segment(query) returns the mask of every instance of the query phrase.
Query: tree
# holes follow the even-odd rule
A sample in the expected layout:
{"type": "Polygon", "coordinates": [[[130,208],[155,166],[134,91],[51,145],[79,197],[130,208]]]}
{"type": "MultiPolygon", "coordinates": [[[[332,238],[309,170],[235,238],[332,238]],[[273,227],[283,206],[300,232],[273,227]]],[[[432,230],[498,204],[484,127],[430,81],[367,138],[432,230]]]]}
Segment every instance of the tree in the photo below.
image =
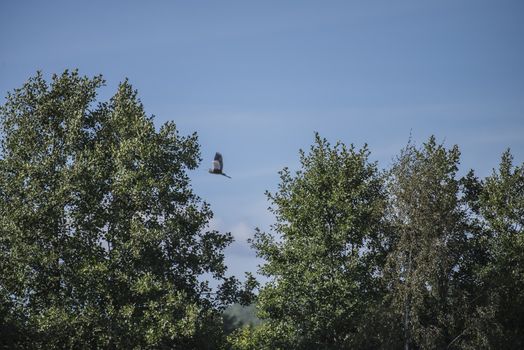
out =
{"type": "Polygon", "coordinates": [[[524,347],[524,203],[524,164],[517,166],[513,166],[513,157],[508,149],[502,156],[498,171],[494,170],[491,176],[487,177],[484,181],[476,184],[480,189],[473,198],[473,202],[481,221],[486,237],[485,246],[489,257],[486,263],[480,266],[477,270],[483,289],[488,293],[481,308],[492,311],[484,317],[490,322],[490,328],[484,327],[483,332],[489,336],[488,342],[489,346],[508,349],[518,349],[524,347]]]}
{"type": "Polygon", "coordinates": [[[436,144],[436,139],[432,136],[420,149],[410,144],[403,150],[393,166],[389,183],[389,217],[393,230],[393,243],[388,255],[385,278],[389,286],[388,296],[392,309],[403,329],[404,349],[418,348],[427,349],[437,349],[449,347],[457,347],[456,338],[464,330],[470,310],[469,306],[478,297],[462,287],[470,278],[473,270],[467,265],[476,237],[463,200],[463,192],[460,179],[456,177],[460,156],[459,148],[455,146],[448,150],[444,146],[436,144]]]}
{"type": "Polygon", "coordinates": [[[292,175],[286,167],[281,173],[281,181],[277,193],[267,193],[276,219],[272,232],[266,233],[258,230],[252,243],[258,255],[267,261],[260,271],[271,279],[260,291],[258,298],[259,316],[266,321],[256,329],[240,331],[234,343],[237,348],[326,349],[342,349],[366,346],[373,347],[376,333],[366,328],[373,313],[373,307],[381,297],[381,289],[379,281],[379,267],[383,252],[380,243],[383,232],[383,214],[386,202],[382,176],[375,164],[369,162],[369,152],[366,146],[358,151],[352,144],[349,148],[339,142],[333,147],[316,133],[315,142],[308,155],[300,151],[301,170],[292,175]],[[256,344],[247,342],[250,337],[256,344]]]}
{"type": "Polygon", "coordinates": [[[109,102],[96,103],[97,90],[105,83],[99,75],[91,79],[66,71],[60,76],[54,75],[50,86],[40,73],[9,95],[0,112],[1,135],[0,172],[0,283],[1,341],[9,347],[52,348],[217,348],[221,339],[220,307],[234,299],[238,284],[235,279],[225,277],[223,250],[232,241],[231,234],[205,230],[212,215],[209,206],[193,193],[187,171],[196,168],[200,160],[196,134],[185,137],[179,135],[174,123],[168,122],[156,131],[152,117],[147,117],[136,93],[126,80],[109,102]],[[223,282],[215,296],[207,283],[199,278],[204,272],[223,282]]]}
{"type": "Polygon", "coordinates": [[[301,153],[301,170],[293,175],[285,168],[281,173],[281,182],[276,193],[268,193],[276,219],[272,232],[257,232],[252,243],[258,254],[267,261],[260,270],[271,280],[260,292],[257,305],[263,324],[237,329],[228,339],[232,349],[421,349],[519,349],[523,347],[524,311],[524,166],[515,167],[509,151],[504,154],[499,169],[484,180],[479,180],[471,170],[464,178],[457,175],[460,156],[458,147],[445,148],[432,137],[419,148],[409,142],[390,169],[385,185],[381,173],[369,161],[367,148],[357,151],[340,144],[332,147],[317,135],[309,154],[301,153]]]}

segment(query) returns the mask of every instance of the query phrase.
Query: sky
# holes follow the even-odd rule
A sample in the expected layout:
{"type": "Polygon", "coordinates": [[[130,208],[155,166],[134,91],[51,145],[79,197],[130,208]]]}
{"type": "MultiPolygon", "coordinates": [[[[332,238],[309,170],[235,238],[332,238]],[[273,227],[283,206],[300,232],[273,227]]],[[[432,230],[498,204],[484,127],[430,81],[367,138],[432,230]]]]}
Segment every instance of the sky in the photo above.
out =
{"type": "Polygon", "coordinates": [[[509,147],[519,165],[524,158],[524,0],[462,0],[230,1],[48,1],[2,0],[0,4],[0,104],[4,103],[7,92],[19,87],[40,69],[47,78],[66,69],[78,69],[80,74],[90,76],[102,74],[108,83],[99,93],[100,102],[109,99],[126,77],[136,89],[148,115],[154,115],[156,127],[173,120],[183,136],[197,131],[203,161],[198,169],[190,172],[194,191],[211,205],[214,215],[209,227],[232,233],[236,240],[225,252],[230,273],[241,277],[244,271],[255,272],[260,261],[246,242],[256,227],[268,231],[273,221],[264,192],[277,190],[281,168],[299,169],[298,151],[312,145],[315,130],[332,143],[339,141],[359,147],[367,143],[373,160],[386,169],[410,138],[419,145],[433,135],[448,147],[458,144],[462,152],[461,173],[473,168],[479,176],[487,176],[498,165],[501,153],[509,147]],[[225,171],[232,179],[207,174],[216,150],[223,154],[225,171]]]}

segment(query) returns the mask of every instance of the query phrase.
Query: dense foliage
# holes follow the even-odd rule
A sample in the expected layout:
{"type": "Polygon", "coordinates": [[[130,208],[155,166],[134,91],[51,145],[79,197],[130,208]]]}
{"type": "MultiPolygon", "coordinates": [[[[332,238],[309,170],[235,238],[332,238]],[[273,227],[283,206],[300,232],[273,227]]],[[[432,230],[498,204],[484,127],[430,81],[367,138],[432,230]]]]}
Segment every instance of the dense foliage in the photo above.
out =
{"type": "Polygon", "coordinates": [[[242,291],[236,278],[226,278],[223,251],[232,240],[231,234],[206,230],[212,211],[192,190],[188,173],[200,163],[197,135],[180,136],[172,122],[156,128],[127,81],[123,82],[109,102],[96,103],[97,91],[104,83],[101,77],[87,78],[68,71],[47,83],[40,73],[9,95],[0,112],[0,348],[39,349],[85,348],[134,349],[520,349],[524,348],[524,165],[515,166],[509,150],[502,155],[500,166],[482,180],[472,171],[459,177],[460,152],[457,146],[447,148],[432,137],[419,147],[409,143],[385,172],[371,159],[367,145],[360,149],[338,142],[334,146],[317,134],[309,152],[300,152],[300,170],[282,169],[278,191],[267,194],[276,221],[268,233],[257,230],[251,243],[258,255],[266,260],[260,271],[269,281],[261,287],[254,307],[226,306],[236,301],[248,304],[256,281],[249,277],[242,291]],[[210,276],[219,282],[213,291],[202,276],[210,276]],[[251,313],[256,306],[258,319],[251,313]]]}
{"type": "Polygon", "coordinates": [[[5,347],[38,348],[217,348],[221,343],[221,307],[235,299],[237,280],[224,277],[223,249],[232,241],[231,235],[205,229],[212,214],[210,208],[193,193],[186,170],[196,168],[200,160],[196,134],[180,137],[173,123],[166,123],[157,131],[128,82],[123,82],[109,102],[95,104],[97,89],[104,85],[101,77],[90,78],[80,76],[74,71],[53,77],[49,86],[40,73],[9,95],[0,115],[2,131],[0,166],[0,341],[5,347]],[[206,273],[223,282],[215,295],[207,284],[198,277],[206,273]]]}
{"type": "Polygon", "coordinates": [[[463,306],[475,297],[462,288],[462,283],[468,278],[467,253],[471,237],[466,213],[467,209],[460,199],[460,183],[456,176],[460,154],[457,146],[449,150],[440,145],[432,137],[420,150],[410,144],[404,149],[392,168],[389,183],[390,202],[388,216],[392,226],[392,244],[389,251],[384,277],[388,287],[386,298],[391,307],[390,311],[402,326],[405,347],[410,348],[412,344],[424,348],[446,348],[464,326],[464,313],[463,306]]]}
{"type": "Polygon", "coordinates": [[[281,171],[281,184],[277,193],[268,195],[272,203],[277,221],[273,228],[282,235],[278,241],[269,233],[259,232],[255,235],[254,245],[260,255],[269,262],[261,269],[264,274],[272,279],[261,291],[258,301],[261,317],[268,319],[267,327],[278,329],[286,334],[278,341],[283,342],[287,339],[292,343],[281,345],[286,348],[353,348],[368,341],[367,316],[380,294],[375,267],[381,259],[381,250],[378,242],[383,233],[382,221],[386,202],[382,176],[375,165],[368,162],[368,152],[366,148],[359,150],[339,144],[332,147],[317,135],[316,142],[309,155],[301,153],[301,163],[304,168],[293,177],[288,169],[281,171]]]}
{"type": "Polygon", "coordinates": [[[509,151],[504,154],[499,169],[481,182],[472,171],[463,177],[457,176],[460,154],[457,146],[447,149],[432,137],[420,147],[409,144],[402,151],[389,171],[382,175],[368,159],[369,153],[366,147],[360,150],[338,143],[333,147],[318,135],[308,154],[300,152],[301,169],[294,174],[285,168],[281,174],[281,182],[277,192],[268,194],[276,220],[271,232],[256,232],[252,247],[267,261],[261,270],[271,281],[260,289],[257,306],[262,325],[242,328],[228,338],[234,349],[517,349],[523,348],[524,331],[524,166],[514,167],[509,151]]]}

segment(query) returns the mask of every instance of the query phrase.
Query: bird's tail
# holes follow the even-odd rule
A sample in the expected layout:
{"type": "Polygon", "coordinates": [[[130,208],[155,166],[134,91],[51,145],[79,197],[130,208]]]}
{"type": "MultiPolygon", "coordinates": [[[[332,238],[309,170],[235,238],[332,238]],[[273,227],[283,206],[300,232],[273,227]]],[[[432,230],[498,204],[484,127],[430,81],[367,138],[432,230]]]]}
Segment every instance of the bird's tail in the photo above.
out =
{"type": "Polygon", "coordinates": [[[231,177],[224,173],[221,174],[226,177],[231,179],[231,177]]]}

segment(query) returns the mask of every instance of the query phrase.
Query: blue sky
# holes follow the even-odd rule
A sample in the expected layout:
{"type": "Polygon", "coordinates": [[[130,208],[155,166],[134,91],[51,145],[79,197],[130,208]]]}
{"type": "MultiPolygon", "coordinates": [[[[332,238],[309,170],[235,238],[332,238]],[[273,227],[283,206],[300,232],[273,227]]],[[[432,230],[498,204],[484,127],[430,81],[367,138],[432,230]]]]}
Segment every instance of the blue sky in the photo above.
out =
{"type": "Polygon", "coordinates": [[[147,113],[155,115],[157,125],[173,119],[183,134],[198,132],[204,161],[199,169],[190,173],[196,193],[210,203],[215,214],[212,227],[233,232],[238,241],[226,251],[230,272],[239,275],[245,270],[254,271],[259,262],[245,242],[257,226],[267,230],[272,221],[264,194],[265,189],[274,190],[278,183],[277,171],[286,166],[297,170],[299,148],[309,148],[316,131],[334,143],[338,140],[360,146],[367,142],[380,167],[389,167],[392,159],[407,142],[410,135],[419,144],[433,134],[447,145],[459,144],[462,154],[462,170],[473,168],[482,176],[488,175],[505,149],[510,146],[518,164],[524,159],[524,0],[346,1],[20,1],[0,2],[0,93],[2,102],[8,91],[20,86],[39,69],[47,76],[74,68],[87,75],[103,74],[108,83],[99,96],[107,100],[116,90],[117,84],[127,77],[138,91],[147,113]],[[226,171],[233,180],[206,174],[215,151],[223,152],[226,171]]]}

